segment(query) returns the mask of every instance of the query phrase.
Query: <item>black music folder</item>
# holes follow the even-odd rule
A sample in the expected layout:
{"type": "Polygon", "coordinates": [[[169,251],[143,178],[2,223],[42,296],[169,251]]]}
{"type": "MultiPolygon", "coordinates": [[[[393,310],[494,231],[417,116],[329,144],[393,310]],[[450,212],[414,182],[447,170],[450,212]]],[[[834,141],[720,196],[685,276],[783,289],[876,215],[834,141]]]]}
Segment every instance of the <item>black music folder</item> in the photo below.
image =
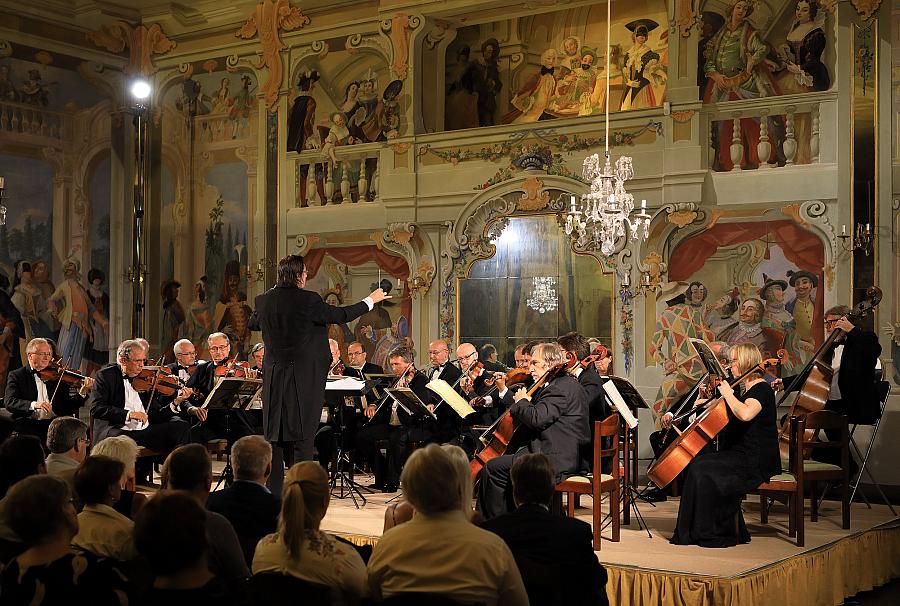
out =
{"type": "Polygon", "coordinates": [[[200,407],[210,410],[221,409],[238,409],[243,410],[250,406],[252,400],[257,396],[261,396],[262,388],[262,379],[258,379],[242,377],[217,377],[213,389],[200,407]]]}

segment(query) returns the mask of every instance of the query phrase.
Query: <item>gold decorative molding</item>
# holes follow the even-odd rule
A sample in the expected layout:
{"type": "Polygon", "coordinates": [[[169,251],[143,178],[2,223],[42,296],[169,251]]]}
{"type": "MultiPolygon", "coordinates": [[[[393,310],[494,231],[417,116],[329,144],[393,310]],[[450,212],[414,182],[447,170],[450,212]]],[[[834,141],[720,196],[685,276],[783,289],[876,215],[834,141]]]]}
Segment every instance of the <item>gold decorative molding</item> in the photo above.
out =
{"type": "Polygon", "coordinates": [[[408,151],[411,146],[411,144],[407,142],[401,143],[394,143],[390,145],[391,149],[397,154],[404,154],[408,151]]]}
{"type": "Polygon", "coordinates": [[[391,68],[396,77],[401,80],[405,80],[408,73],[409,45],[408,30],[410,26],[410,17],[404,13],[398,13],[392,17],[389,23],[390,31],[390,35],[393,51],[393,59],[391,64],[391,68]]]}
{"type": "Polygon", "coordinates": [[[143,25],[133,26],[123,21],[117,21],[111,24],[103,25],[99,30],[87,33],[87,39],[94,44],[111,52],[120,53],[127,47],[129,51],[129,61],[124,70],[127,74],[148,76],[156,73],[158,69],[153,62],[153,55],[162,55],[168,53],[176,47],[176,43],[168,38],[159,24],[155,23],[148,27],[143,25]]]}
{"type": "Polygon", "coordinates": [[[683,228],[696,220],[698,216],[698,212],[694,210],[676,210],[678,211],[669,212],[666,219],[668,223],[675,225],[679,228],[683,228]]]}
{"type": "Polygon", "coordinates": [[[784,206],[780,209],[783,214],[791,218],[797,225],[805,226],[809,224],[803,217],[801,213],[801,205],[796,203],[784,206]]]}
{"type": "Polygon", "coordinates": [[[548,191],[541,191],[543,187],[542,180],[536,177],[528,177],[524,182],[522,186],[525,193],[522,194],[517,202],[516,209],[523,211],[536,211],[545,209],[549,205],[550,199],[550,195],[548,191]]]}
{"type": "Polygon", "coordinates": [[[284,66],[280,52],[287,48],[279,36],[281,31],[291,31],[302,27],[310,22],[309,18],[301,13],[299,9],[292,7],[289,0],[260,0],[254,12],[234,35],[245,40],[258,35],[263,52],[259,62],[254,66],[257,70],[265,66],[268,70],[268,78],[265,84],[261,87],[267,106],[272,109],[277,100],[283,77],[284,66]]]}
{"type": "Polygon", "coordinates": [[[662,256],[656,251],[650,251],[641,262],[641,269],[645,276],[649,276],[649,281],[645,283],[642,280],[642,285],[654,289],[658,288],[662,282],[662,274],[666,271],[667,265],[663,260],[662,256]]]}
{"type": "Polygon", "coordinates": [[[834,281],[834,266],[831,264],[826,264],[824,268],[823,268],[827,290],[832,290],[834,281]]]}
{"type": "Polygon", "coordinates": [[[689,38],[691,30],[696,21],[696,15],[693,9],[694,0],[676,0],[676,15],[673,24],[679,32],[682,38],[689,38]]]}
{"type": "Polygon", "coordinates": [[[407,225],[403,224],[399,224],[389,231],[389,238],[398,244],[405,246],[409,244],[413,236],[413,231],[409,230],[407,225]]]}
{"type": "Polygon", "coordinates": [[[679,123],[685,123],[690,121],[696,112],[692,108],[687,110],[675,111],[671,113],[671,117],[674,122],[679,123]]]}
{"type": "Polygon", "coordinates": [[[879,9],[882,3],[882,0],[850,0],[851,3],[863,20],[869,20],[879,9]]]}

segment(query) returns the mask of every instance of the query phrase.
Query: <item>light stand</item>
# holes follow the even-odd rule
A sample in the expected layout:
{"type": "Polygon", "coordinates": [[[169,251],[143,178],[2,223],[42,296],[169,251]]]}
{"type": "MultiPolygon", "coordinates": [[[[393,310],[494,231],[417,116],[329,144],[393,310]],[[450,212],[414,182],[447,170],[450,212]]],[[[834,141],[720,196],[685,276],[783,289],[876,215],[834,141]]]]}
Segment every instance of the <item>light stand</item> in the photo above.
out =
{"type": "Polygon", "coordinates": [[[151,89],[147,80],[138,79],[132,83],[130,91],[133,103],[131,109],[133,114],[134,134],[133,202],[134,206],[132,264],[136,275],[132,283],[133,294],[132,337],[137,337],[145,334],[144,325],[144,313],[146,298],[145,275],[141,270],[145,265],[144,219],[147,195],[146,178],[147,139],[148,123],[147,119],[151,89]]]}

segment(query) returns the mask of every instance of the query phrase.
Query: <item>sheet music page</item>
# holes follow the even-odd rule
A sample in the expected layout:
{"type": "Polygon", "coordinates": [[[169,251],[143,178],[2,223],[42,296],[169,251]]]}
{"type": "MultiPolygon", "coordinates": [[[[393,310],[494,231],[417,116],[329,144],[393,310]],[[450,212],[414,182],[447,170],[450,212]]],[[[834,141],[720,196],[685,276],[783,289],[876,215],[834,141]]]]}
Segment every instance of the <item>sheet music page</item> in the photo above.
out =
{"type": "Polygon", "coordinates": [[[627,424],[629,428],[634,429],[638,424],[638,419],[632,413],[613,382],[614,381],[607,381],[603,384],[603,388],[609,399],[627,424]]]}
{"type": "Polygon", "coordinates": [[[341,377],[334,380],[329,380],[326,384],[326,391],[331,390],[362,390],[365,386],[365,382],[361,380],[351,377],[341,377]]]}
{"type": "Polygon", "coordinates": [[[441,379],[437,379],[428,383],[426,387],[438,395],[462,418],[474,413],[475,411],[447,382],[441,379]]]}

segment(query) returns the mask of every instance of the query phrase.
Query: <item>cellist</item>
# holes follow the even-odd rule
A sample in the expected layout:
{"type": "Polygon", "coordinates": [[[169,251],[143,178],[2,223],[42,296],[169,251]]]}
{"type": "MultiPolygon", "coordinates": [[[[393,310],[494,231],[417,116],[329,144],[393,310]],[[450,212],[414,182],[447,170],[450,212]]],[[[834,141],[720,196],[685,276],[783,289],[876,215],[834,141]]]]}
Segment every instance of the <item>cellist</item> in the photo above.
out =
{"type": "MultiPolygon", "coordinates": [[[[838,329],[842,332],[835,340],[831,351],[824,351],[824,359],[830,361],[833,371],[830,389],[824,408],[847,416],[850,423],[874,423],[880,412],[880,405],[875,378],[875,367],[882,350],[876,334],[854,325],[848,316],[851,310],[848,306],[839,305],[826,310],[824,323],[826,334],[838,329]],[[845,394],[852,397],[844,398],[845,394]]],[[[839,464],[840,452],[836,449],[819,449],[813,451],[812,458],[823,462],[839,464]]],[[[805,381],[798,381],[792,376],[777,380],[772,385],[777,390],[793,384],[793,391],[802,388],[805,381]]],[[[829,439],[839,439],[838,430],[826,430],[829,439]]],[[[851,478],[855,475],[857,465],[851,456],[851,478]]]]}
{"type": "MultiPolygon", "coordinates": [[[[720,435],[719,450],[715,452],[704,450],[687,465],[675,532],[671,540],[672,544],[694,544],[704,547],[726,547],[751,541],[740,508],[743,495],[781,472],[774,391],[762,377],[762,370],[748,374],[741,382],[737,392],[726,382],[721,382],[717,388],[728,408],[729,421],[720,435]]],[[[732,374],[738,377],[762,362],[762,356],[756,344],[745,342],[730,348],[729,357],[732,374]]]]}
{"type": "Polygon", "coordinates": [[[565,355],[557,343],[540,343],[532,348],[530,364],[531,376],[537,381],[552,368],[559,367],[560,371],[530,396],[524,387],[517,390],[509,413],[525,432],[525,443],[520,449],[489,460],[481,473],[478,496],[478,509],[487,520],[513,509],[510,478],[510,470],[516,457],[527,452],[542,452],[549,457],[554,469],[556,481],[579,470],[579,447],[589,441],[588,410],[585,394],[577,379],[564,371],[565,355]]]}

